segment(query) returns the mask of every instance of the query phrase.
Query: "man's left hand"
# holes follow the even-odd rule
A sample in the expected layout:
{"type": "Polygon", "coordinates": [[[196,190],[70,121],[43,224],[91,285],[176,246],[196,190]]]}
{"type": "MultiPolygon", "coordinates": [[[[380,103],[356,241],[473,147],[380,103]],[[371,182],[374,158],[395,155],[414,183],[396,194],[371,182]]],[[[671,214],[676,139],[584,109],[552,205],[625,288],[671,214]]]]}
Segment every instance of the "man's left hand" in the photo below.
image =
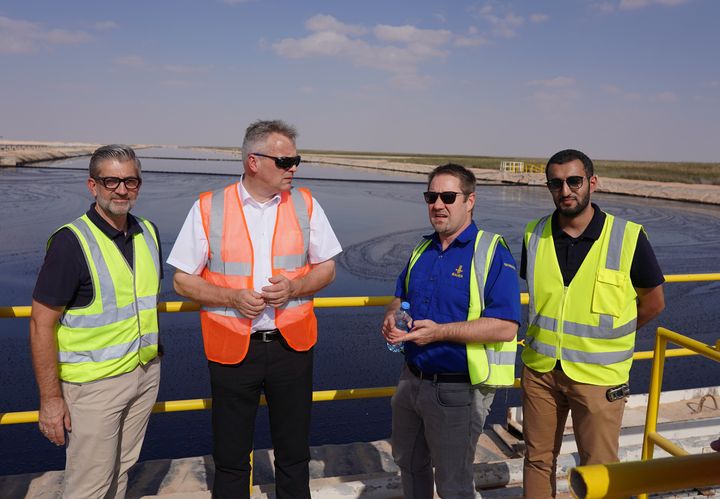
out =
{"type": "Polygon", "coordinates": [[[404,336],[403,341],[411,341],[420,346],[423,346],[433,342],[440,341],[442,338],[441,334],[442,332],[441,327],[442,326],[431,320],[426,319],[413,321],[413,327],[411,331],[404,336]]]}
{"type": "Polygon", "coordinates": [[[285,305],[292,296],[293,282],[283,275],[269,277],[268,281],[272,284],[262,288],[262,296],[267,305],[274,307],[279,307],[285,305]]]}

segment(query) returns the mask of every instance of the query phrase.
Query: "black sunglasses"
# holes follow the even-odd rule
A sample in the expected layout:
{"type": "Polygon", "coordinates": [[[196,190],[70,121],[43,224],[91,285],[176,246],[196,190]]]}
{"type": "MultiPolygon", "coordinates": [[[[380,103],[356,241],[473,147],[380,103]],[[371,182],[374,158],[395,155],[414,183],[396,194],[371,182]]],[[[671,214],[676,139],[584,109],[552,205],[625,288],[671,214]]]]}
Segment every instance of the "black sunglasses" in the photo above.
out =
{"type": "Polygon", "coordinates": [[[291,157],[284,157],[286,156],[279,157],[267,155],[259,153],[250,153],[253,155],[266,158],[273,159],[275,163],[276,167],[286,170],[288,170],[295,166],[299,165],[301,161],[301,156],[299,155],[291,157]]]}
{"type": "Polygon", "coordinates": [[[547,186],[550,191],[558,191],[562,189],[564,183],[566,183],[571,190],[575,191],[581,188],[583,184],[586,177],[580,176],[570,176],[565,179],[561,179],[557,178],[548,180],[546,183],[547,186]]]}
{"type": "Polygon", "coordinates": [[[141,178],[132,176],[123,178],[117,177],[107,176],[109,177],[91,177],[95,180],[101,183],[105,188],[109,190],[113,190],[117,189],[122,182],[127,190],[135,190],[139,188],[142,182],[141,178]]]}
{"type": "Polygon", "coordinates": [[[423,193],[424,199],[427,204],[434,204],[437,200],[439,196],[443,203],[448,205],[453,204],[456,200],[458,194],[465,194],[461,192],[446,191],[444,192],[438,192],[428,191],[423,193]]]}

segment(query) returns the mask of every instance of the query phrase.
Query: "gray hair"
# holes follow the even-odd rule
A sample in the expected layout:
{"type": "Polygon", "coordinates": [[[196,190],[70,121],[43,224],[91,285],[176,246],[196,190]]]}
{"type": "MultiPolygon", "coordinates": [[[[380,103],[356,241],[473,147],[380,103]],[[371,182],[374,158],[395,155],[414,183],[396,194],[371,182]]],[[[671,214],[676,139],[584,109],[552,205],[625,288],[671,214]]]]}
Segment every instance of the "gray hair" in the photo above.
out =
{"type": "Polygon", "coordinates": [[[259,120],[254,122],[247,128],[242,146],[242,155],[243,161],[247,160],[248,155],[254,152],[261,152],[256,149],[264,147],[267,140],[270,135],[276,133],[286,137],[295,143],[297,135],[297,129],[281,120],[259,120]]]}
{"type": "Polygon", "coordinates": [[[139,175],[141,171],[141,162],[136,156],[135,151],[129,146],[121,144],[112,144],[110,145],[103,146],[95,150],[91,157],[89,167],[89,175],[94,178],[99,175],[100,167],[101,163],[107,160],[116,160],[119,162],[134,161],[139,175]]]}

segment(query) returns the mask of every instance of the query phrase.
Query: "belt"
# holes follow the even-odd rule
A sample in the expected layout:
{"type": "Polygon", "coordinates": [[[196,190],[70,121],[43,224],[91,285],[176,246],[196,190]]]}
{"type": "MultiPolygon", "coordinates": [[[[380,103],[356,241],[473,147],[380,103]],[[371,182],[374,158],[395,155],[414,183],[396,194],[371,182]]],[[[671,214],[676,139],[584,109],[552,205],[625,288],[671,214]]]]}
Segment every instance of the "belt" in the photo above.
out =
{"type": "Polygon", "coordinates": [[[468,374],[462,373],[439,373],[435,374],[425,373],[420,370],[415,366],[411,364],[406,364],[410,372],[417,377],[423,380],[430,380],[434,382],[447,383],[470,383],[470,378],[468,374]]]}
{"type": "Polygon", "coordinates": [[[264,343],[272,342],[281,338],[281,333],[277,328],[272,330],[263,330],[255,331],[250,335],[250,339],[253,340],[261,341],[264,343]]]}

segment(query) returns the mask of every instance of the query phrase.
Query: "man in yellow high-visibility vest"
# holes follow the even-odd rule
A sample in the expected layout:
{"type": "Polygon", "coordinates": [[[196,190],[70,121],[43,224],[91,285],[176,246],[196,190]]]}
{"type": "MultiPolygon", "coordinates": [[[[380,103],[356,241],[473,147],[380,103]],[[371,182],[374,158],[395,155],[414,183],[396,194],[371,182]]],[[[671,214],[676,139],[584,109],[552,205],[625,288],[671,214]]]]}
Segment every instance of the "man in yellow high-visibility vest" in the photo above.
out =
{"type": "Polygon", "coordinates": [[[404,495],[408,499],[433,499],[433,484],[439,497],[458,499],[475,498],[473,467],[476,446],[497,388],[513,385],[520,311],[519,288],[515,262],[501,236],[478,228],[473,219],[476,179],[473,173],[463,166],[452,163],[436,167],[428,176],[428,189],[423,195],[434,232],[424,237],[411,253],[408,264],[398,277],[394,299],[387,309],[381,332],[390,345],[403,344],[405,361],[396,392],[392,399],[392,454],[400,470],[404,495]],[[394,316],[402,301],[407,301],[413,322],[409,333],[398,329],[394,316]]]}
{"type": "Polygon", "coordinates": [[[44,262],[33,293],[30,333],[33,364],[40,395],[39,430],[56,446],[67,443],[63,498],[121,498],[125,496],[129,469],[138,459],[149,418],[159,387],[158,331],[157,300],[162,275],[160,241],[156,227],[150,222],[129,213],[137,200],[141,184],[140,163],[131,147],[116,144],[98,148],[91,157],[87,187],[96,201],[84,215],[59,229],[51,236],[44,262]]]}
{"type": "Polygon", "coordinates": [[[525,233],[520,275],[527,280],[530,299],[528,309],[528,329],[523,354],[523,430],[526,446],[524,469],[524,496],[531,498],[554,497],[556,492],[555,475],[556,461],[560,450],[564,425],[570,410],[581,465],[615,462],[618,458],[619,436],[637,329],[657,316],[664,308],[663,275],[642,226],[601,211],[590,199],[597,186],[592,161],[580,151],[567,149],[552,156],[546,166],[547,185],[556,207],[553,214],[528,223],[525,233]]]}

